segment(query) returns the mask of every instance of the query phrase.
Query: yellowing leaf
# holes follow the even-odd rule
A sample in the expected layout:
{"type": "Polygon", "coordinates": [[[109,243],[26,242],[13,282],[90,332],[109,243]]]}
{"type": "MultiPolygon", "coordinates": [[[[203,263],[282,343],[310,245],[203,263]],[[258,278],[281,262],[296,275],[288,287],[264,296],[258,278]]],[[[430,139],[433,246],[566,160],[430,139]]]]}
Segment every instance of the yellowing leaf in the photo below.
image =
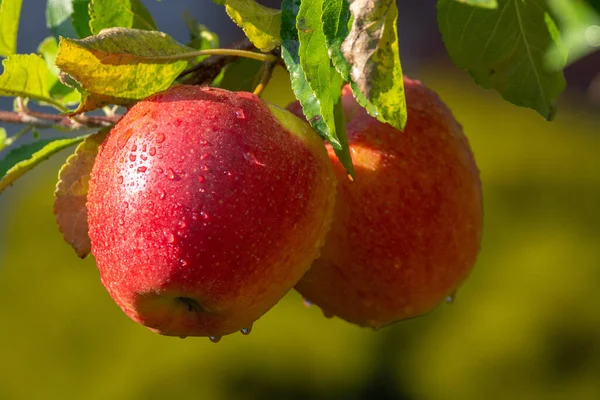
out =
{"type": "Polygon", "coordinates": [[[0,56],[9,56],[16,53],[17,36],[22,0],[4,0],[0,2],[0,56]]]}
{"type": "Polygon", "coordinates": [[[86,204],[90,175],[100,145],[108,134],[109,129],[103,129],[97,133],[89,136],[77,147],[73,155],[69,157],[59,172],[59,180],[57,184],[53,209],[59,229],[67,243],[71,245],[80,258],[85,258],[91,250],[90,240],[88,235],[87,212],[86,204]]]}
{"type": "Polygon", "coordinates": [[[8,153],[4,159],[0,160],[0,193],[4,190],[17,179],[54,154],[66,148],[82,141],[86,136],[71,138],[55,138],[36,141],[16,148],[8,153]]]}
{"type": "Polygon", "coordinates": [[[90,27],[93,34],[97,34],[104,29],[115,27],[132,28],[146,30],[157,30],[157,27],[151,15],[144,5],[138,0],[93,0],[89,3],[90,27]]]}
{"type": "Polygon", "coordinates": [[[188,55],[193,49],[180,44],[162,32],[122,28],[105,29],[98,35],[79,40],[64,38],[60,39],[56,64],[63,72],[69,75],[71,79],[63,79],[63,82],[76,80],[78,86],[90,94],[114,97],[114,104],[121,104],[144,98],[156,92],[167,89],[193,57],[188,55]]]}
{"type": "Polygon", "coordinates": [[[46,38],[38,47],[38,52],[44,59],[48,68],[47,80],[50,96],[63,104],[74,104],[80,102],[80,94],[76,90],[65,85],[60,81],[58,75],[60,71],[55,65],[55,62],[58,46],[55,38],[51,36],[46,38]]]}
{"type": "Polygon", "coordinates": [[[45,102],[53,102],[50,98],[48,87],[48,69],[43,59],[39,56],[34,54],[26,55],[17,55],[19,54],[8,57],[3,62],[4,71],[0,78],[0,96],[16,96],[30,98],[45,102]]]}
{"type": "Polygon", "coordinates": [[[234,22],[239,26],[254,45],[263,52],[267,52],[272,50],[277,46],[281,44],[280,30],[281,24],[281,11],[260,5],[253,0],[227,0],[224,2],[227,13],[234,22]]]}

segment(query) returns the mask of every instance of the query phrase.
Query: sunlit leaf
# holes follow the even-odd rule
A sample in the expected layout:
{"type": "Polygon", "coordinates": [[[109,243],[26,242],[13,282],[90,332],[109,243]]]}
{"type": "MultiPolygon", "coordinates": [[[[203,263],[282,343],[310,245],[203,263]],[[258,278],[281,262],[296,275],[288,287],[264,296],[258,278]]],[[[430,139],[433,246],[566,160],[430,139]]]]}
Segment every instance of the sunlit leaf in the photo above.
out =
{"type": "Polygon", "coordinates": [[[335,108],[340,99],[342,79],[330,62],[321,23],[322,0],[309,0],[302,3],[298,0],[283,0],[282,5],[282,55],[289,71],[293,91],[302,106],[304,114],[311,125],[320,134],[331,144],[340,160],[351,174],[353,174],[352,163],[348,148],[345,128],[340,131],[336,125],[335,108]]]}
{"type": "Polygon", "coordinates": [[[48,69],[42,57],[34,54],[26,55],[14,54],[3,61],[4,72],[0,77],[0,96],[6,96],[25,97],[34,99],[45,102],[51,102],[48,86],[48,69]]]}
{"type": "Polygon", "coordinates": [[[90,27],[93,34],[97,34],[104,29],[116,27],[129,28],[133,28],[143,30],[156,30],[158,29],[151,15],[144,5],[138,0],[91,0],[89,5],[90,27]]]}
{"type": "Polygon", "coordinates": [[[17,37],[22,0],[3,0],[0,4],[0,56],[9,56],[16,53],[17,37]]]}
{"type": "Polygon", "coordinates": [[[69,75],[69,82],[75,82],[89,94],[114,98],[113,104],[125,104],[148,96],[156,92],[167,89],[188,64],[190,58],[189,53],[194,50],[180,44],[162,32],[120,28],[112,28],[103,31],[98,35],[80,40],[61,38],[56,63],[63,72],[69,75]]]}
{"type": "Polygon", "coordinates": [[[57,184],[53,209],[59,229],[67,243],[71,245],[80,258],[84,258],[89,254],[91,247],[90,240],[88,235],[87,210],[86,204],[90,175],[100,145],[110,130],[104,129],[99,132],[91,135],[78,145],[73,155],[69,157],[59,172],[59,180],[57,184]]]}
{"type": "Polygon", "coordinates": [[[226,0],[218,2],[225,5],[227,13],[236,24],[241,27],[246,35],[257,48],[264,52],[270,51],[281,44],[280,30],[281,24],[281,11],[260,5],[255,0],[226,0]]]}
{"type": "Polygon", "coordinates": [[[55,64],[56,55],[58,50],[56,39],[53,37],[47,37],[38,47],[38,52],[44,59],[48,68],[47,82],[49,89],[50,96],[65,105],[78,103],[81,97],[78,91],[63,84],[59,79],[58,75],[60,71],[55,64]]]}
{"type": "Polygon", "coordinates": [[[18,147],[9,152],[0,162],[0,193],[3,191],[17,179],[54,154],[68,147],[76,144],[84,140],[85,136],[71,138],[56,138],[40,140],[18,147]]]}
{"type": "Polygon", "coordinates": [[[558,31],[550,15],[546,2],[541,0],[498,0],[498,8],[494,10],[483,9],[459,3],[454,0],[439,0],[438,5],[438,21],[446,47],[453,61],[460,67],[468,71],[477,83],[485,88],[494,88],[507,100],[517,105],[533,108],[550,121],[555,115],[557,98],[565,88],[566,83],[562,72],[552,71],[546,66],[545,55],[550,46],[560,41],[558,31]]]}
{"type": "Polygon", "coordinates": [[[345,80],[351,83],[353,93],[357,100],[370,114],[382,122],[389,123],[399,129],[403,129],[407,118],[407,114],[397,36],[397,9],[394,1],[377,2],[360,0],[353,1],[350,6],[346,0],[332,0],[324,3],[323,12],[323,27],[330,56],[336,68],[345,80]]]}

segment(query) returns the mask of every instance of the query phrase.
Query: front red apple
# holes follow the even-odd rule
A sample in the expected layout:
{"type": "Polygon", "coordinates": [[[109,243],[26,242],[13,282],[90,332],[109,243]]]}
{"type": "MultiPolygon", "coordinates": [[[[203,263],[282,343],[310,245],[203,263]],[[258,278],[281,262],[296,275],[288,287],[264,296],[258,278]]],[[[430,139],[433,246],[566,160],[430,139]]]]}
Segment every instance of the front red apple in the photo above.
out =
{"type": "Polygon", "coordinates": [[[89,232],[102,282],[123,311],[134,320],[164,335],[217,337],[248,328],[287,293],[308,269],[319,251],[331,221],[335,192],[335,176],[325,148],[315,132],[306,124],[286,111],[267,105],[251,93],[235,93],[219,89],[194,86],[176,86],[136,104],[113,129],[100,150],[92,172],[88,198],[89,232]]]}

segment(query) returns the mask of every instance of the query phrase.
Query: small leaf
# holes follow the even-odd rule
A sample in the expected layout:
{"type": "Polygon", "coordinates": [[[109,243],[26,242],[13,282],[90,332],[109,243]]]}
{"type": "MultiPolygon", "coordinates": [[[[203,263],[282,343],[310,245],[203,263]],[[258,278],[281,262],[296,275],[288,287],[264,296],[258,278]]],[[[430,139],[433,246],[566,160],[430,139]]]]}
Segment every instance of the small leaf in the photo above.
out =
{"type": "Polygon", "coordinates": [[[91,33],[97,34],[104,29],[116,27],[129,28],[154,31],[158,29],[151,15],[144,5],[138,0],[91,0],[89,7],[90,23],[91,33]]]}
{"type": "Polygon", "coordinates": [[[77,37],[77,33],[71,21],[71,17],[73,13],[73,0],[48,0],[46,4],[46,26],[57,39],[59,36],[72,37],[77,37]]]}
{"type": "Polygon", "coordinates": [[[36,141],[19,147],[14,149],[7,154],[4,159],[0,160],[0,193],[4,190],[17,179],[54,154],[68,147],[76,144],[84,140],[85,136],[71,138],[55,138],[36,141]]]}
{"type": "Polygon", "coordinates": [[[59,229],[67,243],[71,245],[80,258],[85,258],[90,252],[91,246],[88,234],[87,213],[86,203],[90,176],[99,147],[111,129],[105,129],[89,136],[81,143],[77,147],[73,155],[68,158],[59,173],[59,180],[57,184],[53,209],[59,229]]]}
{"type": "Polygon", "coordinates": [[[455,0],[453,1],[457,1],[461,3],[467,4],[471,6],[476,6],[484,8],[493,9],[494,9],[498,7],[497,0],[455,0]]]}
{"type": "Polygon", "coordinates": [[[498,8],[494,10],[483,9],[459,3],[454,0],[439,0],[438,5],[438,21],[444,42],[451,57],[458,66],[468,71],[475,81],[484,88],[492,88],[498,91],[504,99],[516,105],[533,108],[548,120],[553,119],[556,111],[556,102],[566,85],[562,72],[551,71],[545,65],[545,54],[549,47],[554,44],[561,48],[558,32],[552,19],[546,2],[541,0],[498,0],[498,8]]]}
{"type": "Polygon", "coordinates": [[[17,36],[19,23],[22,0],[3,0],[0,4],[0,56],[6,57],[16,53],[17,36]]]}
{"type": "Polygon", "coordinates": [[[48,68],[47,81],[50,96],[65,105],[79,103],[81,95],[76,90],[65,85],[60,81],[58,75],[60,71],[55,65],[55,61],[58,48],[56,40],[54,37],[47,37],[38,47],[38,52],[44,59],[48,68]]]}
{"type": "Polygon", "coordinates": [[[329,46],[334,64],[346,80],[350,80],[353,93],[357,100],[368,112],[379,120],[403,130],[407,119],[407,112],[398,43],[397,23],[398,11],[394,0],[377,1],[371,0],[351,0],[349,8],[353,25],[340,47],[338,43],[346,31],[342,22],[336,30],[328,27],[333,24],[331,15],[324,21],[329,37],[329,46]],[[341,49],[342,57],[337,54],[341,49]]]}
{"type": "Polygon", "coordinates": [[[227,15],[239,26],[254,45],[263,52],[267,52],[272,50],[276,47],[281,44],[280,30],[281,24],[281,11],[263,6],[252,0],[228,0],[220,2],[220,4],[225,4],[227,15]]]}
{"type": "Polygon", "coordinates": [[[190,57],[189,53],[195,50],[180,44],[162,32],[120,28],[110,28],[95,36],[80,40],[61,38],[57,55],[56,64],[68,77],[61,78],[63,82],[77,82],[77,86],[85,90],[85,94],[96,95],[107,99],[111,98],[113,104],[124,105],[146,97],[156,92],[167,89],[188,64],[190,57]]]}
{"type": "Polygon", "coordinates": [[[0,151],[2,151],[6,146],[6,142],[7,136],[5,128],[1,127],[0,128],[0,151]]]}
{"type": "Polygon", "coordinates": [[[257,60],[245,58],[240,58],[225,67],[224,74],[219,84],[219,87],[232,91],[241,91],[252,92],[258,84],[260,80],[263,63],[257,60]]]}
{"type": "Polygon", "coordinates": [[[322,0],[283,0],[282,5],[282,55],[290,74],[293,92],[302,106],[303,111],[307,119],[313,128],[330,143],[340,160],[349,172],[353,175],[353,168],[345,134],[345,130],[338,132],[336,125],[335,105],[340,101],[342,79],[332,66],[327,53],[327,47],[321,25],[322,0]]]}
{"type": "Polygon", "coordinates": [[[90,22],[89,5],[91,0],[72,0],[72,5],[73,11],[71,17],[71,21],[74,28],[79,38],[85,38],[92,35],[90,27],[90,22]]]}
{"type": "Polygon", "coordinates": [[[219,48],[219,39],[216,33],[212,32],[204,25],[199,23],[192,15],[187,12],[183,12],[183,19],[190,33],[190,42],[187,46],[198,50],[219,48]]]}
{"type": "Polygon", "coordinates": [[[5,96],[26,97],[38,100],[44,102],[51,102],[48,86],[48,69],[42,57],[34,54],[26,55],[14,54],[3,61],[4,72],[0,77],[0,96],[5,96]]]}

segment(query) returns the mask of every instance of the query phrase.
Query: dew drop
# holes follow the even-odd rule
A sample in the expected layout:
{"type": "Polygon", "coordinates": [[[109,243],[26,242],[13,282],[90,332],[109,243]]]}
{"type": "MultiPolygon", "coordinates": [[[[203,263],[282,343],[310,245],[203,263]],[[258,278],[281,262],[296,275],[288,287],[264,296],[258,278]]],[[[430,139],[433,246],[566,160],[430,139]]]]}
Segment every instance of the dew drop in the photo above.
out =
{"type": "Polygon", "coordinates": [[[159,197],[161,200],[165,198],[166,194],[164,190],[159,190],[159,197]]]}
{"type": "Polygon", "coordinates": [[[220,341],[221,340],[221,336],[209,336],[209,340],[214,343],[216,343],[220,341]]]}
{"type": "Polygon", "coordinates": [[[244,111],[241,109],[237,109],[235,112],[236,117],[239,119],[246,119],[246,117],[244,111]]]}
{"type": "Polygon", "coordinates": [[[202,175],[201,174],[198,178],[198,181],[201,183],[205,182],[205,177],[202,175]]]}
{"type": "Polygon", "coordinates": [[[244,335],[248,335],[250,334],[252,330],[252,326],[245,328],[243,328],[239,331],[244,335]]]}
{"type": "Polygon", "coordinates": [[[137,151],[137,145],[134,144],[132,147],[132,151],[134,152],[137,151]]]}
{"type": "Polygon", "coordinates": [[[147,146],[145,143],[142,148],[142,152],[146,152],[147,148],[147,146]]]}
{"type": "Polygon", "coordinates": [[[156,153],[156,149],[155,147],[151,147],[149,151],[149,155],[152,156],[154,156],[156,153]]]}
{"type": "Polygon", "coordinates": [[[167,173],[167,175],[170,180],[174,180],[175,178],[175,173],[173,169],[172,168],[168,168],[167,173]]]}
{"type": "Polygon", "coordinates": [[[157,143],[161,143],[165,141],[165,135],[162,133],[158,133],[156,136],[156,141],[157,143]]]}
{"type": "Polygon", "coordinates": [[[147,160],[147,156],[146,156],[143,154],[141,154],[140,157],[143,161],[146,161],[147,160]]]}
{"type": "Polygon", "coordinates": [[[183,259],[180,259],[179,261],[181,266],[185,267],[185,266],[189,265],[188,264],[187,260],[183,259]]]}
{"type": "Polygon", "coordinates": [[[161,167],[157,168],[157,172],[160,174],[162,174],[164,172],[163,168],[159,168],[161,167]]]}
{"type": "Polygon", "coordinates": [[[123,183],[124,179],[122,175],[120,175],[117,179],[118,183],[121,184],[123,183]]]}
{"type": "Polygon", "coordinates": [[[208,158],[209,156],[210,158],[210,154],[209,153],[205,153],[201,155],[200,160],[204,160],[208,158]]]}
{"type": "Polygon", "coordinates": [[[200,211],[202,212],[200,214],[202,218],[206,220],[209,219],[209,215],[204,211],[200,211]]]}
{"type": "Polygon", "coordinates": [[[243,155],[246,160],[257,165],[261,166],[265,166],[265,164],[258,161],[254,155],[252,153],[248,152],[244,152],[243,155]]]}
{"type": "Polygon", "coordinates": [[[208,141],[204,139],[200,139],[199,142],[199,144],[204,146],[205,145],[209,145],[209,142],[208,141]]]}
{"type": "Polygon", "coordinates": [[[175,243],[176,239],[174,234],[172,232],[168,232],[166,236],[167,242],[168,244],[172,244],[175,243]]]}
{"type": "Polygon", "coordinates": [[[129,203],[127,202],[123,202],[123,206],[124,208],[128,208],[129,207],[129,203]]]}
{"type": "Polygon", "coordinates": [[[138,172],[142,173],[146,172],[147,168],[148,167],[142,166],[138,167],[137,170],[138,172]]]}
{"type": "Polygon", "coordinates": [[[134,154],[130,154],[129,156],[129,160],[132,162],[134,162],[136,159],[136,155],[134,154]]]}
{"type": "Polygon", "coordinates": [[[182,229],[187,227],[187,225],[185,221],[180,221],[178,224],[179,227],[182,228],[182,229]]]}
{"type": "Polygon", "coordinates": [[[124,220],[123,218],[119,218],[119,225],[123,226],[124,224],[124,220]]]}
{"type": "Polygon", "coordinates": [[[305,307],[309,308],[313,306],[313,305],[314,304],[305,298],[303,298],[303,302],[305,307]]]}

